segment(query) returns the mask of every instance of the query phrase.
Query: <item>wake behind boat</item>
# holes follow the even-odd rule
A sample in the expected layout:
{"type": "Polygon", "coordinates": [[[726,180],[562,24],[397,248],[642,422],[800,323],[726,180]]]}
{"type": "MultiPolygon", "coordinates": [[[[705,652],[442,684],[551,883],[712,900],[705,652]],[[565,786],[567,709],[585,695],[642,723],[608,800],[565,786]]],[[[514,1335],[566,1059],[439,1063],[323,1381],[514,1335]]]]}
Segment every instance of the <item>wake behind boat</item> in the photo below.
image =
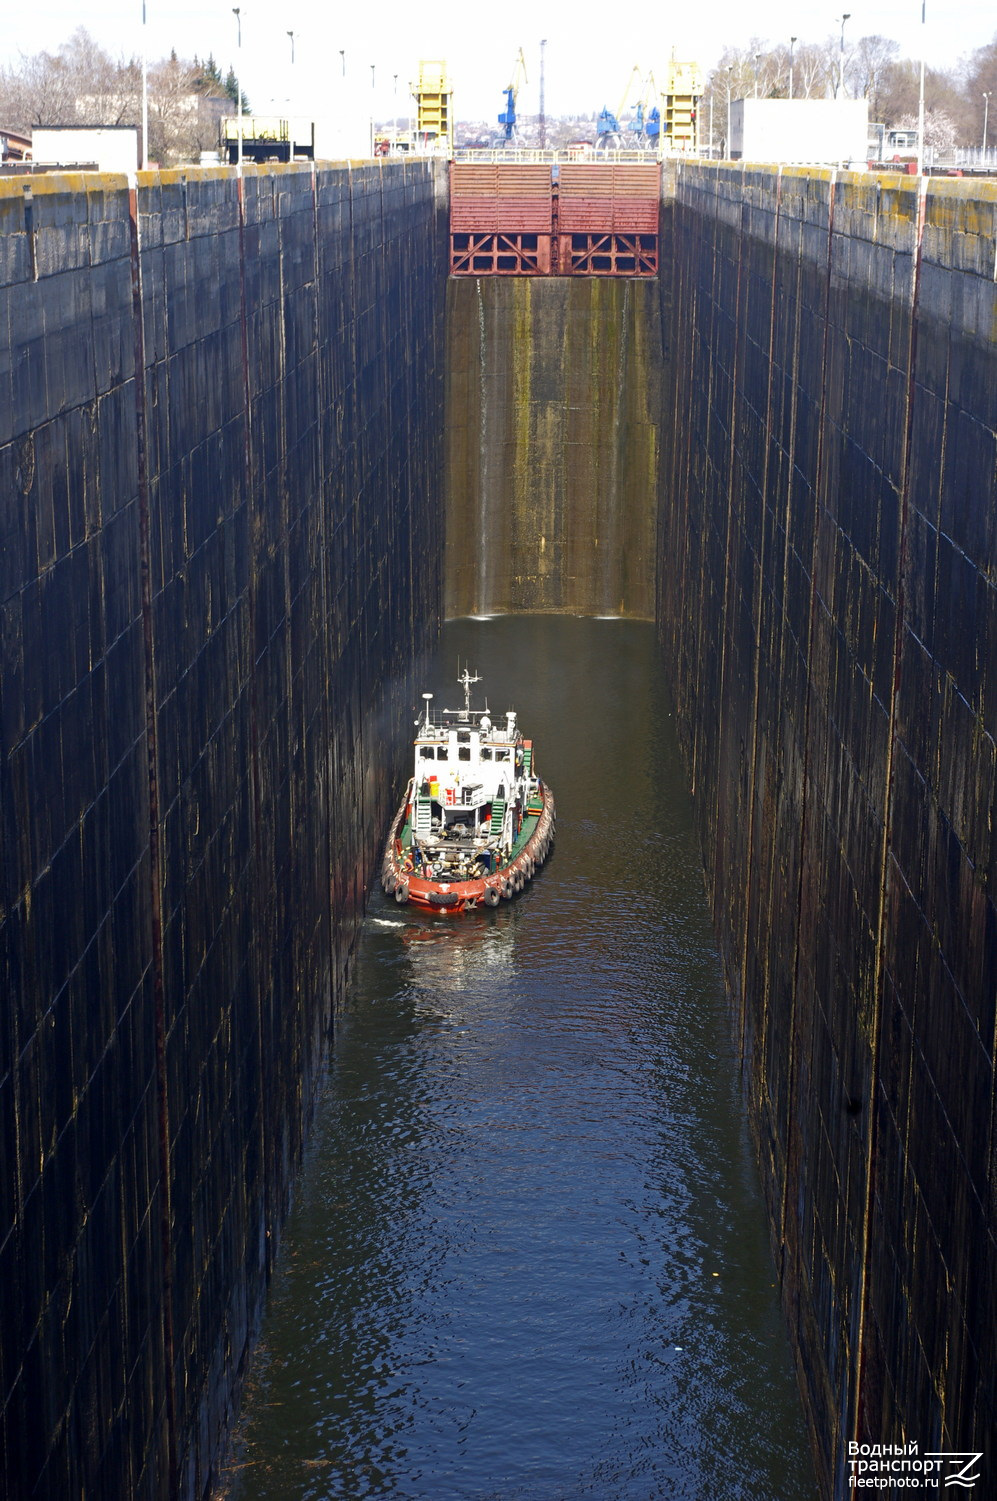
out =
{"type": "Polygon", "coordinates": [[[502,727],[494,724],[488,710],[471,710],[470,689],[481,678],[465,669],[458,679],[464,690],[464,708],[432,711],[433,694],[424,693],[425,709],[414,743],[414,774],[390,831],[382,866],[382,887],[400,903],[411,902],[431,910],[466,910],[482,905],[496,906],[522,889],[546,858],[554,838],[555,812],[551,791],[535,773],[533,743],[521,735],[514,710],[506,713],[502,727]]]}

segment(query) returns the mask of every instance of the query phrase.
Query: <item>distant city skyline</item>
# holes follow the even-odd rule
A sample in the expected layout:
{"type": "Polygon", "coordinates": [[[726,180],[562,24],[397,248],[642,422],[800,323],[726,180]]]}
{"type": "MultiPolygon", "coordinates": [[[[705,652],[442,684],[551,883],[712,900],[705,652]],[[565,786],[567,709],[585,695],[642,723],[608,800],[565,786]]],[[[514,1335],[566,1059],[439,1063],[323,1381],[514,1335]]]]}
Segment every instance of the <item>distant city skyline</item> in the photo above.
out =
{"type": "MultiPolygon", "coordinates": [[[[445,58],[453,84],[456,118],[495,122],[520,48],[524,50],[528,77],[519,94],[519,113],[533,115],[538,107],[541,38],[545,38],[545,102],[548,115],[593,113],[618,106],[634,66],[661,76],[673,50],[679,61],[697,61],[707,73],[726,46],[775,46],[795,35],[804,43],[839,36],[842,10],[809,8],[804,15],[784,0],[756,10],[725,0],[669,20],[649,12],[599,10],[588,23],[576,3],[556,0],[520,20],[494,11],[480,20],[463,12],[447,21],[438,9],[420,14],[394,0],[340,11],[305,0],[285,15],[251,1],[240,5],[242,48],[237,47],[237,17],[226,3],[194,4],[184,0],[147,0],[147,26],[142,26],[142,0],[105,0],[90,9],[61,0],[42,0],[6,18],[0,49],[4,66],[40,50],[55,51],[81,25],[114,57],[140,55],[145,34],[150,61],[176,51],[182,57],[213,55],[222,68],[236,67],[252,107],[259,112],[387,117],[408,113],[409,89],[421,59],[445,58]]],[[[984,0],[928,1],[926,25],[921,27],[921,0],[882,0],[864,7],[853,0],[845,31],[846,44],[877,33],[897,40],[904,56],[919,57],[923,41],[929,66],[950,67],[997,34],[997,10],[984,0]]]]}

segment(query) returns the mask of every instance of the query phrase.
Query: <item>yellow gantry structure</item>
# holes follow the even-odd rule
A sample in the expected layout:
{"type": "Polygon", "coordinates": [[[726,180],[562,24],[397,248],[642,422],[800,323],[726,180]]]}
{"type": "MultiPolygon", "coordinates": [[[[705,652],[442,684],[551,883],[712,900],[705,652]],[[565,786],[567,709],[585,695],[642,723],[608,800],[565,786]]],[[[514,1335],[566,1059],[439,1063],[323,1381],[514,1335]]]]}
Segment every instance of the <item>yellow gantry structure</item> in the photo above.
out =
{"type": "Polygon", "coordinates": [[[421,146],[435,145],[436,150],[452,156],[454,124],[452,106],[452,92],[445,61],[420,61],[418,80],[412,90],[416,103],[416,120],[417,138],[421,146]]]}
{"type": "Polygon", "coordinates": [[[674,54],[666,67],[663,85],[660,90],[662,102],[662,118],[661,122],[662,146],[665,151],[695,152],[697,140],[697,103],[703,92],[703,74],[699,63],[676,61],[674,54]]]}

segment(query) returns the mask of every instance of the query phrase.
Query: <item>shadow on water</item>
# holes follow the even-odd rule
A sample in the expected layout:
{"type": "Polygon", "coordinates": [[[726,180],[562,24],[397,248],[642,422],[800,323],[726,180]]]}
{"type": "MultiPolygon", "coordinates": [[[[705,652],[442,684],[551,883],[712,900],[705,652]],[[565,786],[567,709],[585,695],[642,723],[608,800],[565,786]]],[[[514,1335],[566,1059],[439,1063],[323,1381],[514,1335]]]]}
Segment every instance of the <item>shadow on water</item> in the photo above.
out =
{"type": "Polygon", "coordinates": [[[546,867],[515,903],[458,917],[421,916],[374,894],[345,1014],[284,1243],[243,1419],[228,1501],[379,1497],[424,1501],[651,1501],[807,1501],[815,1494],[750,1151],[690,811],[650,625],[557,617],[451,622],[429,688],[455,706],[458,655],[481,673],[493,713],[515,706],[558,803],[557,847],[546,867]]]}

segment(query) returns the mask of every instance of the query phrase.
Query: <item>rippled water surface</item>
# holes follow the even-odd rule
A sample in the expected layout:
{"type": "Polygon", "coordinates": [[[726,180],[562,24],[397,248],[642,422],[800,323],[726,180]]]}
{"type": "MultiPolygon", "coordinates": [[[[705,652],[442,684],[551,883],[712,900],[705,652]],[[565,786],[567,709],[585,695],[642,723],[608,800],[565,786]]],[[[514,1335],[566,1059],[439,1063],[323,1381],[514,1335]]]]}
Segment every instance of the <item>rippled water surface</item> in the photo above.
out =
{"type": "Polygon", "coordinates": [[[815,1494],[747,1136],[690,811],[650,625],[544,617],[451,622],[429,688],[455,706],[457,657],[482,673],[493,712],[515,706],[558,803],[557,847],[544,869],[516,902],[462,917],[422,916],[375,895],[292,1214],[250,1388],[231,1499],[392,1497],[415,1501],[647,1501],[658,1496],[693,1501],[810,1501],[815,1494]]]}

